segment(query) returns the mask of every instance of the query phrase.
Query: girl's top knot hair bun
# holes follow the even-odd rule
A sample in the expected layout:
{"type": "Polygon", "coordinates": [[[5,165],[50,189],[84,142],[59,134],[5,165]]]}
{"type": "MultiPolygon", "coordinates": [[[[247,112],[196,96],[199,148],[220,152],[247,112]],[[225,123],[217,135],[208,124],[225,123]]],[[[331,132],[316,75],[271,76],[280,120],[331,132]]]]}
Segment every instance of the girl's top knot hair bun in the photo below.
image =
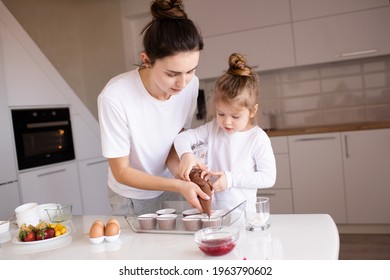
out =
{"type": "Polygon", "coordinates": [[[152,3],[151,8],[151,12],[154,19],[155,20],[160,20],[168,18],[173,19],[187,19],[187,15],[184,10],[183,5],[181,0],[156,0],[152,3]]]}
{"type": "Polygon", "coordinates": [[[234,53],[230,55],[229,60],[229,68],[227,72],[229,74],[237,76],[252,76],[252,68],[247,65],[246,64],[246,60],[244,56],[240,54],[236,53],[234,53]]]}

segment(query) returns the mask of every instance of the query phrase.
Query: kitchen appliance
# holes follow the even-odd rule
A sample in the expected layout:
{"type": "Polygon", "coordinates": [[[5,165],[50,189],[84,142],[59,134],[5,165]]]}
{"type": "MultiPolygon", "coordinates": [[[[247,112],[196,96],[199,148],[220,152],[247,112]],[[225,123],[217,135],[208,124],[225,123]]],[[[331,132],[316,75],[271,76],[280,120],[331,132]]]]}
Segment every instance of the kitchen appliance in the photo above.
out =
{"type": "Polygon", "coordinates": [[[18,109],[12,109],[12,118],[18,165],[19,170],[46,165],[71,160],[75,158],[70,116],[69,108],[58,108],[18,109]]]}

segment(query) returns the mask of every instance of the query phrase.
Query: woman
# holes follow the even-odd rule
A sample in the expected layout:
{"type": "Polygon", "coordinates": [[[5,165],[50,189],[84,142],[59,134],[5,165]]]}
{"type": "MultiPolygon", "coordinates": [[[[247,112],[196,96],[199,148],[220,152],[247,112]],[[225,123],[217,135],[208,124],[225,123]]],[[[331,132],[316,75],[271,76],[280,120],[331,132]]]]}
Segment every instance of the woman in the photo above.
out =
{"type": "Polygon", "coordinates": [[[115,215],[127,215],[160,201],[175,199],[175,193],[179,193],[192,205],[201,210],[198,198],[210,199],[195,183],[173,178],[177,173],[179,160],[172,146],[175,136],[185,128],[189,128],[196,105],[199,81],[195,74],[199,59],[199,54],[203,47],[203,41],[199,31],[183,10],[181,0],[155,0],[151,5],[152,21],[142,30],[144,50],[141,54],[142,63],[139,69],[124,73],[110,80],[98,98],[98,104],[103,156],[109,160],[109,200],[115,215]]]}

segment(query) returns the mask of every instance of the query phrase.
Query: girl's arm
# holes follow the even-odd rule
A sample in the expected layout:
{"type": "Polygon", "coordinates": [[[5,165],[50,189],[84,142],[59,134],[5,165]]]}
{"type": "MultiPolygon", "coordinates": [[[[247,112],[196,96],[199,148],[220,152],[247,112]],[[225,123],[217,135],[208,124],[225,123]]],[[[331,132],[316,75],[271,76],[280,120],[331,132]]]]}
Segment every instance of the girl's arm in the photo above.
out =
{"type": "Polygon", "coordinates": [[[254,188],[268,188],[272,187],[275,183],[276,179],[276,165],[275,158],[271,144],[269,140],[267,141],[262,141],[261,144],[254,147],[253,155],[252,156],[256,162],[255,171],[248,170],[243,172],[226,171],[218,171],[209,173],[213,176],[218,177],[214,180],[213,187],[216,192],[223,191],[231,187],[254,188]]]}

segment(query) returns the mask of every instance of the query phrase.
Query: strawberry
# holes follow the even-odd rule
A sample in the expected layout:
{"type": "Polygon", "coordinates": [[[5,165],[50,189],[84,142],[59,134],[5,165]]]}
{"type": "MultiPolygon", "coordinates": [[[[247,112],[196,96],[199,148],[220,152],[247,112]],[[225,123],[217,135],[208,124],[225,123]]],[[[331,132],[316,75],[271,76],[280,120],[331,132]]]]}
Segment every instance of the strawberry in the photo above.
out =
{"type": "Polygon", "coordinates": [[[41,229],[43,230],[39,230],[36,234],[36,240],[42,240],[46,239],[45,236],[45,230],[41,229]]]}
{"type": "Polygon", "coordinates": [[[35,234],[33,232],[29,232],[29,234],[28,232],[25,238],[24,237],[24,242],[36,241],[34,240],[36,240],[35,234]]]}
{"type": "Polygon", "coordinates": [[[44,231],[45,237],[45,239],[47,239],[55,237],[55,229],[50,227],[49,227],[44,231]]]}
{"type": "Polygon", "coordinates": [[[20,240],[24,242],[28,232],[24,230],[20,230],[19,235],[20,240]]]}

